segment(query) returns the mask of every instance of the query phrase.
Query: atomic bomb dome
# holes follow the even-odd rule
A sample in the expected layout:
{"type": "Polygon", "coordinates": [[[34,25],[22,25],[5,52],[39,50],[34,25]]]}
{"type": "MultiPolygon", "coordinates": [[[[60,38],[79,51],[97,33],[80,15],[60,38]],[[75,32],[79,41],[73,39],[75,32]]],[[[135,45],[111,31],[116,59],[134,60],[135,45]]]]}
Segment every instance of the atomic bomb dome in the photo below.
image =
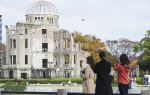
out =
{"type": "Polygon", "coordinates": [[[2,62],[6,62],[2,67],[2,71],[0,68],[0,77],[9,78],[21,79],[40,78],[55,78],[60,77],[71,78],[80,77],[82,68],[86,66],[86,58],[90,55],[88,52],[84,51],[80,48],[80,44],[76,43],[75,42],[71,32],[64,30],[60,30],[58,24],[59,16],[57,12],[57,10],[55,6],[49,2],[45,0],[41,1],[33,2],[29,7],[25,16],[26,20],[25,22],[20,22],[20,21],[14,24],[15,25],[6,26],[6,60],[2,61],[2,62]]]}
{"type": "Polygon", "coordinates": [[[58,15],[58,13],[56,7],[51,3],[47,1],[43,0],[41,1],[37,1],[32,3],[27,10],[27,15],[30,14],[45,14],[58,15]]]}

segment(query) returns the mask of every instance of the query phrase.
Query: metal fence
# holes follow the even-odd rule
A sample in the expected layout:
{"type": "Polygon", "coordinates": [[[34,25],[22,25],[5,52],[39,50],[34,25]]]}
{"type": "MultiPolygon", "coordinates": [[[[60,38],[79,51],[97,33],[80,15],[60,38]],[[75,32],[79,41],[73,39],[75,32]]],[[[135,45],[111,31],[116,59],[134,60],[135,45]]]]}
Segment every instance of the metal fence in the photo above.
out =
{"type": "MultiPolygon", "coordinates": [[[[0,95],[86,95],[82,93],[66,93],[52,92],[17,92],[5,91],[1,91],[0,95]]],[[[115,93],[112,95],[121,95],[119,93],[115,93]]],[[[140,94],[127,94],[130,95],[142,95],[140,94]]]]}

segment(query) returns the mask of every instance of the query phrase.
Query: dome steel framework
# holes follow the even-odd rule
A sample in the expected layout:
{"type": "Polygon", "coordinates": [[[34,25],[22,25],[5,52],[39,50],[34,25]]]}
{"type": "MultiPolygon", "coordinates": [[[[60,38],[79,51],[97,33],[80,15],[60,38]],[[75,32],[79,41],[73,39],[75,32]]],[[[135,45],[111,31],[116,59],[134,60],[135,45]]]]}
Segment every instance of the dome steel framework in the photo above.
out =
{"type": "Polygon", "coordinates": [[[47,14],[58,15],[58,12],[55,6],[51,3],[47,1],[36,1],[38,2],[33,2],[29,7],[27,10],[27,14],[47,14]]]}

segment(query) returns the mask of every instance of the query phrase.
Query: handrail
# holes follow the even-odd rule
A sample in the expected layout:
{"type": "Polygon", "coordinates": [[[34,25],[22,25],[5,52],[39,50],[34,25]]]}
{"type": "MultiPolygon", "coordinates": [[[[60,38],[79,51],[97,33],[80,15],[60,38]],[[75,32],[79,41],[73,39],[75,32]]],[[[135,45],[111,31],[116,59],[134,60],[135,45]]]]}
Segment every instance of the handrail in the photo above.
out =
{"type": "MultiPolygon", "coordinates": [[[[25,95],[28,94],[39,94],[37,95],[41,94],[43,95],[46,94],[52,95],[50,94],[55,95],[56,94],[57,95],[57,92],[20,92],[6,91],[1,91],[1,93],[2,95],[9,94],[19,94],[17,95],[22,94],[20,95],[25,94],[25,95]]],[[[78,93],[72,92],[68,92],[67,95],[86,95],[83,93],[78,93]]],[[[118,93],[113,93],[113,95],[121,95],[118,93]]],[[[140,94],[127,94],[130,95],[142,95],[140,94]]]]}

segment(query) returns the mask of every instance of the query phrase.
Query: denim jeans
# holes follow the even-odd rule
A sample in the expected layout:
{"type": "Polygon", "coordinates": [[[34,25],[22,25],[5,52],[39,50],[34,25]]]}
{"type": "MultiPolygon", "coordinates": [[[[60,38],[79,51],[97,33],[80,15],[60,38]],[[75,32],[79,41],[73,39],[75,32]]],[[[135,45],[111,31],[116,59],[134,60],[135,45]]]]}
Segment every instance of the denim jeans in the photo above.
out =
{"type": "Polygon", "coordinates": [[[128,95],[128,84],[122,84],[120,83],[118,84],[120,95],[128,95]]]}

